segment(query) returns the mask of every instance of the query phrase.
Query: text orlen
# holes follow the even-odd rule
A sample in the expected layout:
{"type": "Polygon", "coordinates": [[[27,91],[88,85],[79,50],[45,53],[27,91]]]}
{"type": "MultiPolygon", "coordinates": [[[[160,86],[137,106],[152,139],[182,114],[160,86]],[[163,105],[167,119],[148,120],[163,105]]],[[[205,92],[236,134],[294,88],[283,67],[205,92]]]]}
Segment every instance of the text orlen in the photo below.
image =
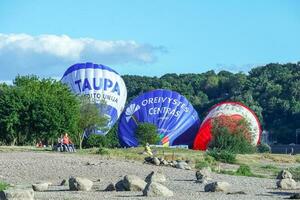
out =
{"type": "Polygon", "coordinates": [[[114,93],[118,93],[116,94],[120,95],[120,88],[118,82],[114,82],[109,79],[105,78],[93,78],[91,84],[88,78],[86,78],[83,80],[79,79],[74,82],[76,86],[77,85],[79,92],[83,92],[93,90],[102,90],[106,91],[110,90],[110,92],[114,93]]]}

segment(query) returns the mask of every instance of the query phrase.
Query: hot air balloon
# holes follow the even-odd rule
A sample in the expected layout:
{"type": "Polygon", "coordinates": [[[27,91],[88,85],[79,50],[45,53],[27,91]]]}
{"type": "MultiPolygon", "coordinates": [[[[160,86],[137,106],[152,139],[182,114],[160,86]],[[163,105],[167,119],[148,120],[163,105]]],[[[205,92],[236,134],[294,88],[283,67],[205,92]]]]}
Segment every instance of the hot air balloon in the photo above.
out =
{"type": "Polygon", "coordinates": [[[192,147],[194,139],[200,123],[197,112],[195,111],[193,107],[185,97],[176,92],[162,89],[152,90],[139,96],[132,100],[120,117],[119,128],[119,136],[120,144],[125,147],[133,147],[138,146],[138,142],[135,136],[135,131],[139,123],[151,123],[157,126],[159,136],[161,139],[160,143],[164,146],[183,145],[188,145],[192,147]]]}
{"type": "MultiPolygon", "coordinates": [[[[62,78],[61,81],[69,86],[71,90],[75,93],[79,95],[84,95],[88,97],[90,101],[96,104],[99,109],[99,114],[104,115],[108,118],[108,122],[105,130],[109,130],[115,123],[123,110],[126,101],[127,95],[127,90],[124,82],[120,75],[112,69],[106,66],[100,64],[86,63],[79,63],[73,65],[67,69],[62,78]]],[[[104,135],[109,131],[94,130],[94,133],[104,135]]]]}
{"type": "Polygon", "coordinates": [[[213,124],[214,120],[218,119],[222,126],[228,127],[229,131],[233,130],[240,120],[245,120],[249,126],[250,130],[246,130],[250,133],[250,140],[253,145],[259,144],[261,135],[261,126],[259,121],[257,117],[253,111],[249,108],[241,103],[237,102],[224,102],[217,104],[211,108],[208,114],[203,121],[200,127],[196,137],[194,143],[193,149],[198,150],[206,150],[209,144],[212,139],[212,132],[213,124]]]}

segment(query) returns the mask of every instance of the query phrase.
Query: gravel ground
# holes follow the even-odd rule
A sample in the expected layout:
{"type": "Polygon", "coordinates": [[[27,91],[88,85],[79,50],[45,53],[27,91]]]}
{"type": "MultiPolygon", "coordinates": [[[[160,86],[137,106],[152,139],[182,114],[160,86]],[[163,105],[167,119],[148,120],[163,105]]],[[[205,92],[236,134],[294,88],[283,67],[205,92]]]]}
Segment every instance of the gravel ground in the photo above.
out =
{"type": "Polygon", "coordinates": [[[96,199],[146,199],[141,192],[104,192],[105,187],[111,182],[115,183],[125,175],[132,174],[145,178],[151,171],[161,170],[167,176],[168,180],[165,185],[174,192],[174,197],[168,199],[243,199],[283,199],[287,198],[296,191],[287,191],[275,189],[276,181],[271,179],[231,176],[227,175],[213,174],[212,177],[214,181],[226,181],[232,185],[231,192],[242,191],[246,192],[246,195],[229,194],[219,193],[208,193],[204,192],[204,184],[195,183],[195,170],[182,170],[169,167],[160,167],[146,164],[136,161],[131,161],[105,158],[98,155],[83,155],[62,153],[30,152],[10,152],[8,153],[0,153],[0,180],[13,184],[19,184],[30,185],[37,182],[50,182],[54,184],[45,192],[35,192],[36,199],[85,199],[89,200],[96,199]],[[61,181],[71,176],[81,176],[86,177],[94,181],[93,190],[88,192],[80,192],[68,191],[68,187],[58,186],[61,181]],[[87,162],[93,163],[96,165],[87,165],[87,162]]]}

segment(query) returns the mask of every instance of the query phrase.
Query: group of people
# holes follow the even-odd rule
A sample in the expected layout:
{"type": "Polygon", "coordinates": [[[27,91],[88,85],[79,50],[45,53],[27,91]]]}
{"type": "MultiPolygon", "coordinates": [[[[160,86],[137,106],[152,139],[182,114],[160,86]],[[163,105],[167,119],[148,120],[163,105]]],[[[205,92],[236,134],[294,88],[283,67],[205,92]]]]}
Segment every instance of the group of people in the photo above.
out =
{"type": "Polygon", "coordinates": [[[69,137],[67,132],[63,136],[62,134],[60,138],[58,138],[57,150],[62,152],[66,151],[64,152],[76,152],[75,147],[73,143],[69,137]]]}

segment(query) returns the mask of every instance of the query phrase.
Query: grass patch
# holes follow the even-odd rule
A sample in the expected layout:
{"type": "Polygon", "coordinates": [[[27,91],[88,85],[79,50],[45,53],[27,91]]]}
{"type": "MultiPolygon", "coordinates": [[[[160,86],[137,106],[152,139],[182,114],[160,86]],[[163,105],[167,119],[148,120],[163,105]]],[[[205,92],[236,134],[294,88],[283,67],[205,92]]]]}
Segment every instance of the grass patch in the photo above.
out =
{"type": "Polygon", "coordinates": [[[278,167],[275,166],[271,164],[266,165],[262,166],[259,168],[270,170],[279,170],[278,167]]]}
{"type": "Polygon", "coordinates": [[[8,188],[10,186],[8,184],[4,182],[0,182],[0,191],[2,191],[8,188]]]}
{"type": "Polygon", "coordinates": [[[209,151],[208,150],[207,155],[213,157],[216,161],[220,161],[221,162],[233,164],[236,163],[237,159],[236,161],[236,154],[233,153],[225,150],[221,150],[213,149],[209,151]]]}
{"type": "Polygon", "coordinates": [[[265,176],[253,173],[251,170],[251,168],[247,165],[240,165],[240,166],[236,171],[228,170],[221,170],[217,173],[224,174],[238,176],[257,177],[258,178],[265,178],[265,176]]]}
{"type": "Polygon", "coordinates": [[[299,181],[300,181],[300,167],[295,167],[287,169],[292,175],[294,180],[299,181]]]}

